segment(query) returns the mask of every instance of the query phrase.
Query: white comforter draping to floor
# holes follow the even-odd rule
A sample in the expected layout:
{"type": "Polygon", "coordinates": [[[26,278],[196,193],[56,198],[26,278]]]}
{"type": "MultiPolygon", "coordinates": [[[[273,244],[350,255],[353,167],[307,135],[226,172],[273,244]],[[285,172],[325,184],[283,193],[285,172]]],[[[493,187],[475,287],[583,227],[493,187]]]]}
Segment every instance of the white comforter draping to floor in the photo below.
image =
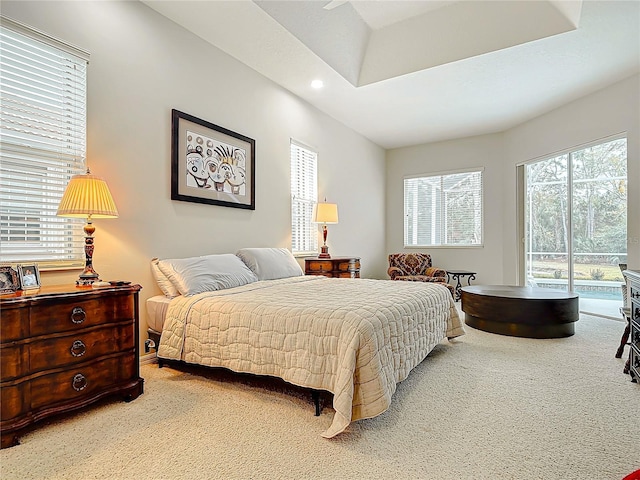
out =
{"type": "Polygon", "coordinates": [[[389,407],[397,383],[405,379],[413,368],[445,337],[453,338],[465,333],[449,291],[441,285],[428,283],[301,276],[277,280],[262,281],[231,289],[204,293],[190,297],[177,297],[169,306],[158,352],[158,357],[209,366],[225,367],[233,371],[275,376],[299,386],[332,392],[335,414],[331,426],[322,435],[329,438],[341,433],[351,421],[373,417],[382,413],[389,407]]]}

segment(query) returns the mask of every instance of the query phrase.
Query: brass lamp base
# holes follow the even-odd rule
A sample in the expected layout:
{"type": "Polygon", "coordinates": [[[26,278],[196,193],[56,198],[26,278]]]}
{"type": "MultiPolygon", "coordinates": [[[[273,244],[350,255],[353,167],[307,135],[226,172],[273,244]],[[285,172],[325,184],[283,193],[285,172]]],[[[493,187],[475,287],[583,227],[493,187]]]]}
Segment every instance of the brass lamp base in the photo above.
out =
{"type": "Polygon", "coordinates": [[[76,281],[76,285],[79,286],[90,286],[95,282],[101,281],[100,280],[98,274],[93,275],[95,276],[87,276],[81,275],[79,279],[77,280],[76,281]]]}
{"type": "Polygon", "coordinates": [[[323,244],[321,247],[321,252],[318,256],[318,258],[331,258],[328,252],[328,247],[326,243],[328,232],[327,226],[325,223],[323,226],[323,244]]]}

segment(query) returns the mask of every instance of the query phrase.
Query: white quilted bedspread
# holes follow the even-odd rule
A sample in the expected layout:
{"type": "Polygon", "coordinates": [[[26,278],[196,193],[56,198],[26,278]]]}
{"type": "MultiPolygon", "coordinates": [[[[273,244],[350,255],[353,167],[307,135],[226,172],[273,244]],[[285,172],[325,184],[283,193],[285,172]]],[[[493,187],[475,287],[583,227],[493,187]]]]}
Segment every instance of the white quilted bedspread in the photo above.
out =
{"type": "Polygon", "coordinates": [[[351,421],[377,416],[388,408],[397,383],[405,379],[409,373],[441,340],[465,334],[449,290],[437,284],[383,280],[327,278],[320,276],[302,276],[278,280],[262,281],[227,290],[203,293],[190,297],[177,297],[169,306],[158,352],[159,357],[209,366],[225,367],[234,371],[279,377],[295,385],[332,392],[335,413],[332,425],[321,435],[330,438],[344,431],[351,421]]]}

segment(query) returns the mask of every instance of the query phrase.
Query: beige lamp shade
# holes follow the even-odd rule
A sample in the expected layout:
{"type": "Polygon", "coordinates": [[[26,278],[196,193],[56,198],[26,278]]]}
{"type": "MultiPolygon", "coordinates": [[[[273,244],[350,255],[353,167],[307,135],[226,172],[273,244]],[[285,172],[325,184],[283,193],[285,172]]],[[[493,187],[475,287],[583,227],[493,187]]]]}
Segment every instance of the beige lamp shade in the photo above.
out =
{"type": "Polygon", "coordinates": [[[334,224],[338,223],[338,211],[337,204],[329,203],[318,203],[314,206],[313,215],[313,222],[315,223],[334,224]]]}
{"type": "Polygon", "coordinates": [[[57,211],[57,215],[62,217],[93,218],[114,218],[118,217],[118,211],[112,196],[105,181],[100,178],[90,174],[88,169],[87,174],[81,175],[76,175],[72,177],[66,189],[57,211]]]}

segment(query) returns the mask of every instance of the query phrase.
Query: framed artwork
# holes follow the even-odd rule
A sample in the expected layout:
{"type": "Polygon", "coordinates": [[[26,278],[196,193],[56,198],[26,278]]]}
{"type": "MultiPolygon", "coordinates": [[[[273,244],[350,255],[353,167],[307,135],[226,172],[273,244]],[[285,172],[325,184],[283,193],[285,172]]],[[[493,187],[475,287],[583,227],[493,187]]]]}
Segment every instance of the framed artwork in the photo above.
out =
{"type": "Polygon", "coordinates": [[[10,266],[4,265],[0,267],[0,294],[12,293],[16,292],[19,288],[19,282],[16,270],[15,270],[10,266]]]}
{"type": "Polygon", "coordinates": [[[37,265],[33,264],[28,265],[18,265],[18,275],[20,287],[23,290],[37,289],[41,287],[40,276],[39,271],[37,265]]]}
{"type": "Polygon", "coordinates": [[[255,210],[255,140],[240,134],[174,109],[172,109],[171,200],[177,200],[255,210]]]}

